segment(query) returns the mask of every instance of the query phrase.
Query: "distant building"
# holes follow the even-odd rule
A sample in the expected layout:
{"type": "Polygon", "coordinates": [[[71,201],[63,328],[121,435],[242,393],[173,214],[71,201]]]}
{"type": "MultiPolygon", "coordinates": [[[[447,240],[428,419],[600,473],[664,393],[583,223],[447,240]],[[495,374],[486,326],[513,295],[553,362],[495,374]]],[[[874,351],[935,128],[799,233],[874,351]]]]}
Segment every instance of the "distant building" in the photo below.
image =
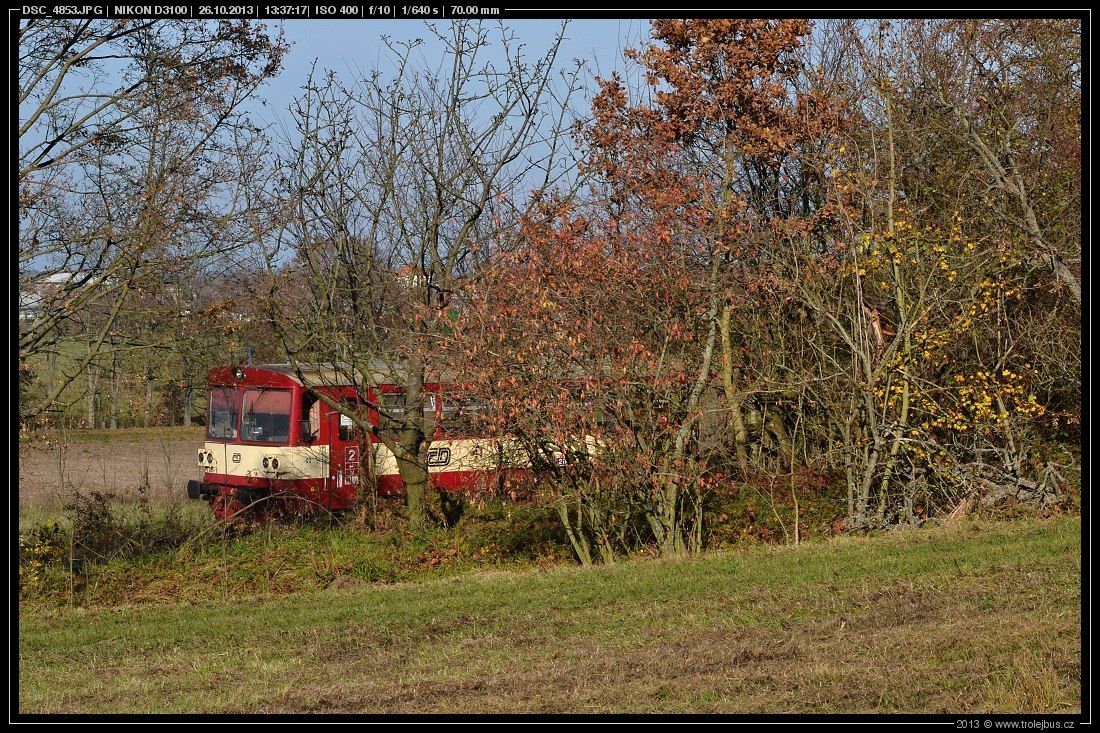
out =
{"type": "Polygon", "coordinates": [[[20,283],[19,300],[19,321],[32,321],[40,316],[59,291],[76,277],[79,273],[61,271],[35,277],[31,276],[29,283],[20,283]]]}
{"type": "Polygon", "coordinates": [[[407,287],[416,287],[422,283],[423,277],[411,263],[401,266],[395,273],[397,282],[407,287]]]}

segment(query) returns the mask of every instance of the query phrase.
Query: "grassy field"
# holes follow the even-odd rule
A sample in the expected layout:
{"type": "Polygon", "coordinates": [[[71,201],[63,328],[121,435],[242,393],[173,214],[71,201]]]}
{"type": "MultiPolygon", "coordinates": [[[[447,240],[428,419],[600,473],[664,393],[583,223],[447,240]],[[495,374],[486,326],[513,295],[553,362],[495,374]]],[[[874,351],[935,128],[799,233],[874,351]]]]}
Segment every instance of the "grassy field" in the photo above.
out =
{"type": "Polygon", "coordinates": [[[473,573],[429,581],[305,592],[267,599],[242,596],[225,600],[214,586],[207,601],[67,611],[27,605],[20,611],[19,712],[1078,712],[1080,708],[1080,520],[1064,517],[1040,522],[980,523],[862,538],[850,537],[792,547],[767,546],[715,553],[679,562],[645,560],[592,569],[569,567],[473,573]]]}

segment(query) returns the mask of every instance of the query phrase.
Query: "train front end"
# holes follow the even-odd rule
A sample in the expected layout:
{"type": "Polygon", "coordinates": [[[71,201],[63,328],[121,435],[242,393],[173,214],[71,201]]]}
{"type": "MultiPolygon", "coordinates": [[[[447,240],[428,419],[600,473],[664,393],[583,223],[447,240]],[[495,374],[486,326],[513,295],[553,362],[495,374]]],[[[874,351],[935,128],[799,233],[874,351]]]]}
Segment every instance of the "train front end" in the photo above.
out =
{"type": "Polygon", "coordinates": [[[278,506],[340,508],[332,505],[346,503],[328,491],[329,457],[328,445],[319,442],[317,426],[311,424],[309,409],[310,399],[300,382],[291,375],[268,367],[238,366],[214,368],[209,374],[209,402],[205,441],[197,455],[198,464],[203,473],[202,481],[188,481],[188,498],[206,501],[218,518],[230,519],[245,512],[264,513],[278,506]]]}

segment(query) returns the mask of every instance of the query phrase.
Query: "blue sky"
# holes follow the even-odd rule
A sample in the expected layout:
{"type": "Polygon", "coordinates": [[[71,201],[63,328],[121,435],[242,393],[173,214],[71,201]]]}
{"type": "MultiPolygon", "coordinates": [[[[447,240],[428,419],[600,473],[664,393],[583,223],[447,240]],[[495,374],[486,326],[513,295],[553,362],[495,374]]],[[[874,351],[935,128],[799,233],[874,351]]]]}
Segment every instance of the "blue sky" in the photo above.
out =
{"type": "MultiPolygon", "coordinates": [[[[315,59],[319,68],[332,69],[345,79],[355,75],[356,68],[365,70],[385,61],[387,50],[379,39],[384,34],[398,41],[430,36],[424,22],[409,20],[292,20],[273,24],[282,27],[288,41],[293,44],[285,59],[282,73],[261,91],[269,106],[254,109],[259,122],[278,123],[305,81],[315,59]]],[[[585,60],[593,74],[605,76],[622,67],[622,49],[638,45],[640,39],[648,35],[648,22],[641,20],[585,20],[570,22],[559,57],[559,67],[565,66],[573,59],[585,60]]],[[[532,56],[542,55],[561,22],[554,20],[524,20],[507,22],[532,56]]],[[[429,44],[425,48],[426,60],[434,62],[438,59],[431,55],[435,50],[429,44]]]]}

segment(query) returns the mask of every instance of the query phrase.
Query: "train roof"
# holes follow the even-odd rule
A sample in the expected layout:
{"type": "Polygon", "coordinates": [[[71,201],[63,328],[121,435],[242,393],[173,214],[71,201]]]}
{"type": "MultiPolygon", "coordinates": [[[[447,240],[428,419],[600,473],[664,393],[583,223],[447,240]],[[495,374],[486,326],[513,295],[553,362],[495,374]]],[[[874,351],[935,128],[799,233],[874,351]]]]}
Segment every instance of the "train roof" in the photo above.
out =
{"type": "Polygon", "coordinates": [[[403,370],[380,360],[376,360],[365,366],[369,373],[369,378],[364,380],[364,372],[347,363],[327,363],[269,364],[259,365],[259,368],[286,375],[296,382],[308,387],[327,386],[357,386],[366,383],[382,384],[398,382],[403,370]]]}
{"type": "Polygon", "coordinates": [[[249,383],[264,382],[271,386],[296,384],[308,387],[333,386],[362,386],[366,384],[388,384],[399,383],[403,372],[402,366],[379,360],[374,360],[358,369],[350,364],[340,362],[316,363],[249,364],[245,365],[216,367],[210,371],[209,377],[211,384],[233,384],[242,381],[236,375],[243,372],[249,383]]]}
{"type": "MultiPolygon", "coordinates": [[[[308,388],[349,386],[358,388],[382,385],[402,385],[406,376],[405,360],[374,359],[367,363],[356,366],[346,362],[255,364],[216,367],[209,372],[209,383],[213,385],[232,385],[244,383],[252,385],[272,387],[288,387],[299,384],[308,388]]],[[[547,369],[547,377],[567,380],[591,378],[595,376],[606,378],[622,378],[623,375],[612,374],[608,364],[602,364],[600,368],[587,372],[575,368],[567,372],[554,373],[547,369]]],[[[460,384],[464,381],[455,374],[445,373],[438,378],[437,384],[460,384]]]]}

